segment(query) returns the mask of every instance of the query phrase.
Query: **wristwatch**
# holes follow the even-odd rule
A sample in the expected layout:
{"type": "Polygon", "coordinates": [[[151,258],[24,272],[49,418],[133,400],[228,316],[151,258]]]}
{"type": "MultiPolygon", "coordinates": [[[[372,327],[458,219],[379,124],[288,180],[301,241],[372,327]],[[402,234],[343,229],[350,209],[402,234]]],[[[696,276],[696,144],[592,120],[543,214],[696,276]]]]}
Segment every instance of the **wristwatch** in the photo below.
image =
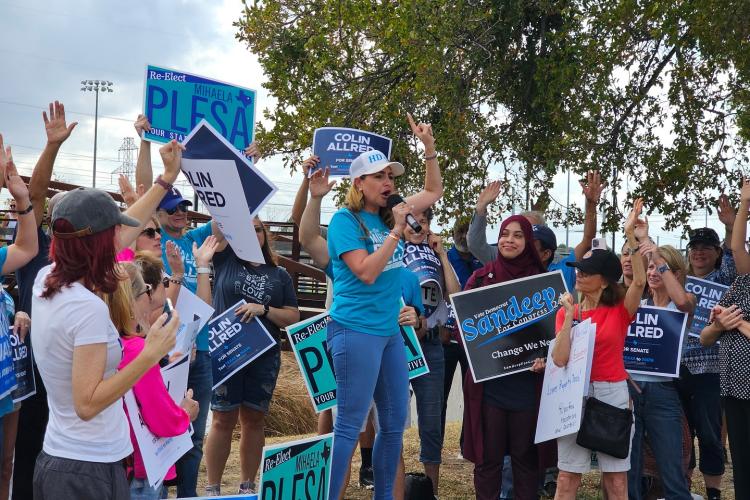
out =
{"type": "Polygon", "coordinates": [[[263,307],[264,307],[264,311],[263,312],[260,316],[261,318],[265,318],[268,315],[270,308],[266,303],[263,307]]]}
{"type": "Polygon", "coordinates": [[[666,271],[671,270],[667,264],[665,263],[657,267],[657,272],[658,270],[659,274],[664,274],[666,271]]]}

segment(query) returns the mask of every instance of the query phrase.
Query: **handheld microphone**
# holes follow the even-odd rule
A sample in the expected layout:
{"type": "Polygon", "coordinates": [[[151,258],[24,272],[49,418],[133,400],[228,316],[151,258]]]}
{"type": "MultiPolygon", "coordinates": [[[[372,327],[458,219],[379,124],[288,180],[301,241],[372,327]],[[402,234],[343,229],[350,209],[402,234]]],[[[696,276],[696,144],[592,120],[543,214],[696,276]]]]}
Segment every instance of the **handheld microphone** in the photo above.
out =
{"type": "MultiPolygon", "coordinates": [[[[387,199],[386,204],[387,208],[391,209],[395,206],[405,201],[400,195],[396,194],[391,194],[387,199]]],[[[422,232],[422,226],[419,224],[411,213],[406,214],[406,221],[409,226],[417,233],[422,232]]]]}

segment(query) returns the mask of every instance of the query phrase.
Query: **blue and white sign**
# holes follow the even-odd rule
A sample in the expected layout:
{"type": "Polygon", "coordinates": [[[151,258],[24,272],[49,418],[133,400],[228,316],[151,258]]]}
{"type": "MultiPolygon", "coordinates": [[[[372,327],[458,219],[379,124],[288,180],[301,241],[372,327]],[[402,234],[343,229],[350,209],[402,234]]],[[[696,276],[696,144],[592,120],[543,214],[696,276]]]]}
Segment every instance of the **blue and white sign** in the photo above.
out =
{"type": "Polygon", "coordinates": [[[687,324],[688,313],[653,306],[641,306],[637,311],[635,320],[630,325],[626,339],[623,357],[626,370],[631,373],[647,374],[656,376],[673,377],[679,376],[679,369],[683,342],[687,324]]]}
{"type": "MultiPolygon", "coordinates": [[[[3,303],[0,301],[0,400],[12,392],[18,386],[14,366],[14,352],[10,340],[11,332],[8,317],[3,303]]],[[[4,294],[8,292],[1,291],[4,294]]]]}
{"type": "Polygon", "coordinates": [[[276,341],[258,319],[254,318],[248,323],[241,322],[240,317],[235,314],[235,310],[239,307],[246,304],[243,299],[209,322],[209,351],[212,363],[213,385],[214,390],[237,372],[277,344],[276,341]]]}
{"type": "Polygon", "coordinates": [[[390,158],[392,143],[391,139],[374,133],[348,128],[324,127],[315,130],[313,138],[313,154],[320,158],[319,168],[330,168],[330,176],[349,176],[349,166],[355,158],[365,151],[378,150],[390,158]]]}
{"type": "Polygon", "coordinates": [[[152,66],[148,66],[146,72],[144,106],[144,112],[152,127],[150,132],[144,133],[144,139],[162,143],[166,143],[173,139],[182,142],[184,138],[200,121],[205,120],[221,133],[237,150],[242,151],[253,141],[256,103],[256,91],[204,77],[179,71],[152,66]]]}
{"type": "Polygon", "coordinates": [[[12,393],[14,403],[18,403],[36,394],[36,389],[34,372],[33,367],[33,354],[27,343],[23,341],[13,333],[11,328],[11,332],[9,339],[13,352],[14,371],[16,375],[17,387],[12,393]]]}
{"type": "Polygon", "coordinates": [[[697,297],[697,302],[694,313],[692,322],[689,329],[689,335],[695,337],[700,337],[700,332],[709,322],[711,310],[716,306],[723,295],[729,287],[727,286],[691,276],[688,276],[686,281],[685,288],[687,292],[692,293],[697,297]]]}
{"type": "Polygon", "coordinates": [[[205,205],[234,251],[242,260],[265,263],[256,234],[253,230],[253,218],[277,190],[276,186],[258,170],[208,123],[204,119],[190,133],[184,143],[186,149],[183,153],[181,168],[193,187],[198,197],[205,205]]]}
{"type": "MultiPolygon", "coordinates": [[[[428,329],[433,327],[438,323],[431,320],[433,315],[441,305],[445,304],[442,287],[443,277],[443,269],[439,258],[431,247],[426,244],[414,244],[407,242],[405,245],[403,262],[406,267],[417,275],[422,292],[422,303],[428,323],[428,329]]],[[[448,309],[444,305],[441,310],[443,314],[442,323],[446,322],[448,315],[448,309]]]]}

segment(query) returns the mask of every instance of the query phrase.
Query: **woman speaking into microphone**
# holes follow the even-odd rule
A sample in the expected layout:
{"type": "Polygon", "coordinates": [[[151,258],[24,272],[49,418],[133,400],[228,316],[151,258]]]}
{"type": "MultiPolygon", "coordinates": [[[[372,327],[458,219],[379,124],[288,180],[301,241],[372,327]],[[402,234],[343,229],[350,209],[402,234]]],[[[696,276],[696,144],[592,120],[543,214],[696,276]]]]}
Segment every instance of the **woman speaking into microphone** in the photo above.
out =
{"type": "Polygon", "coordinates": [[[330,498],[340,498],[350,459],[373,398],[376,404],[380,427],[373,449],[373,463],[376,499],[392,498],[393,483],[400,454],[408,401],[408,380],[407,363],[399,326],[403,248],[401,241],[408,212],[421,212],[437,201],[442,194],[442,183],[430,124],[416,124],[408,114],[411,130],[424,144],[426,167],[424,190],[387,209],[387,200],[395,191],[394,178],[404,173],[404,167],[399,162],[390,162],[385,155],[377,151],[364,152],[352,162],[350,173],[352,184],[346,197],[345,206],[333,216],[328,229],[328,246],[333,268],[334,284],[334,300],[330,313],[332,320],[328,326],[328,347],[332,355],[337,385],[338,412],[334,426],[335,440],[331,468],[330,498]]]}

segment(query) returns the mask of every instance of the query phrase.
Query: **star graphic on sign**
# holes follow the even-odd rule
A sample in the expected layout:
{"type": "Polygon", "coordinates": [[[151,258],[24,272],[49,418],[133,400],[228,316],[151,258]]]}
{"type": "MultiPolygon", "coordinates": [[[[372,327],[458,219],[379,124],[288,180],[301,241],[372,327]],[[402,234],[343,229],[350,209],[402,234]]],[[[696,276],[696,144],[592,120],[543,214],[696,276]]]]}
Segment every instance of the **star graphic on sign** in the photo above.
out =
{"type": "Polygon", "coordinates": [[[324,459],[324,463],[327,463],[327,461],[331,454],[330,452],[330,448],[327,443],[324,443],[324,446],[323,451],[321,454],[322,458],[324,459]]]}
{"type": "Polygon", "coordinates": [[[254,98],[250,95],[245,93],[244,90],[240,90],[239,95],[238,93],[237,99],[246,107],[251,104],[252,104],[254,98]]]}

